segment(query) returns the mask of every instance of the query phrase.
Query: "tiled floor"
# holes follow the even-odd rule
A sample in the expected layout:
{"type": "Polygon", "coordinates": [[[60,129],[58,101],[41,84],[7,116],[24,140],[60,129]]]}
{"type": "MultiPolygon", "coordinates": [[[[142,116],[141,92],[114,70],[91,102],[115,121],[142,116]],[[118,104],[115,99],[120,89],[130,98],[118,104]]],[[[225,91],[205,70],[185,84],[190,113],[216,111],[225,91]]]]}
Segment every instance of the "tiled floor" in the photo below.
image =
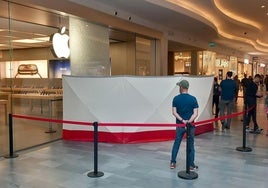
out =
{"type": "MultiPolygon", "coordinates": [[[[246,138],[246,146],[252,148],[252,152],[241,152],[236,150],[236,147],[242,146],[242,127],[241,116],[232,118],[232,126],[230,130],[221,131],[221,127],[215,123],[215,131],[196,136],[195,140],[196,150],[196,162],[199,166],[198,174],[198,178],[194,180],[185,180],[177,176],[178,171],[185,170],[185,147],[186,143],[184,139],[179,153],[177,166],[174,170],[169,169],[170,154],[173,141],[159,142],[136,144],[120,144],[100,143],[98,154],[99,157],[98,170],[104,173],[104,176],[97,178],[91,178],[87,176],[88,172],[93,172],[94,166],[93,143],[68,141],[61,140],[42,147],[36,148],[18,153],[19,157],[12,159],[0,158],[0,187],[7,188],[74,188],[109,188],[176,188],[174,187],[206,188],[210,187],[214,188],[251,188],[253,187],[264,188],[268,187],[268,138],[264,132],[258,135],[247,133],[246,138]]],[[[260,126],[266,130],[267,121],[265,116],[263,99],[260,99],[258,107],[258,121],[260,126]]],[[[243,109],[241,105],[243,99],[239,99],[236,110],[237,112],[243,109]]]]}

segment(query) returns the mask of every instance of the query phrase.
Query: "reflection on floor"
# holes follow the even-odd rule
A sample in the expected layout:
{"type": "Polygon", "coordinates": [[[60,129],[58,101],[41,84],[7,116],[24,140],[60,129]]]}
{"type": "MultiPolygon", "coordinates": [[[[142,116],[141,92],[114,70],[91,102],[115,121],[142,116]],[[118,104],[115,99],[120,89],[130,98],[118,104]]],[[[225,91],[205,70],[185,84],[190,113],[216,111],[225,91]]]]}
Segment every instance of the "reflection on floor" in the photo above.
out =
{"type": "MultiPolygon", "coordinates": [[[[215,131],[196,136],[195,142],[196,148],[196,162],[199,167],[198,174],[198,178],[194,180],[186,180],[182,179],[177,176],[178,171],[185,170],[185,144],[185,139],[182,143],[178,158],[177,168],[171,170],[169,166],[170,154],[173,141],[160,142],[136,144],[121,144],[99,143],[98,160],[98,170],[104,173],[104,176],[97,178],[91,178],[87,176],[88,172],[93,172],[94,166],[93,143],[69,141],[60,140],[41,147],[19,152],[19,157],[12,159],[0,158],[0,183],[1,187],[23,187],[32,188],[36,187],[41,188],[81,188],[98,187],[103,188],[107,187],[120,188],[145,188],[149,187],[160,188],[173,188],[177,187],[204,188],[210,187],[221,188],[231,187],[240,188],[251,188],[256,186],[262,188],[266,188],[268,184],[268,138],[265,133],[259,135],[247,133],[246,138],[246,146],[252,148],[252,152],[240,152],[235,149],[242,146],[242,126],[241,115],[232,119],[231,129],[222,131],[220,124],[215,123],[215,131]]],[[[258,103],[258,118],[259,126],[266,130],[267,122],[265,114],[263,98],[258,103]]],[[[242,100],[240,97],[235,111],[239,112],[243,109],[242,104],[242,100]]]]}

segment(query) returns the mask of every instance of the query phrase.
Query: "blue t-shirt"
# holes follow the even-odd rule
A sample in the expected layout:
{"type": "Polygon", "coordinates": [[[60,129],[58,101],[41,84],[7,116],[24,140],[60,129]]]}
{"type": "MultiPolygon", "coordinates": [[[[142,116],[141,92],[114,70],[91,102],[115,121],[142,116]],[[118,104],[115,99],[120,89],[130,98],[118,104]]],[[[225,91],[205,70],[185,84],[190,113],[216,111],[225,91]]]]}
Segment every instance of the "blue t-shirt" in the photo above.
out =
{"type": "MultiPolygon", "coordinates": [[[[181,93],[173,98],[172,107],[176,107],[177,111],[177,112],[183,119],[188,120],[191,118],[194,109],[199,107],[198,103],[195,97],[187,93],[181,93]]],[[[180,123],[181,122],[177,119],[176,118],[176,123],[180,123]]]]}
{"type": "Polygon", "coordinates": [[[222,80],[220,84],[221,90],[221,100],[233,100],[236,94],[236,84],[234,80],[230,79],[224,79],[226,80],[222,80]]]}

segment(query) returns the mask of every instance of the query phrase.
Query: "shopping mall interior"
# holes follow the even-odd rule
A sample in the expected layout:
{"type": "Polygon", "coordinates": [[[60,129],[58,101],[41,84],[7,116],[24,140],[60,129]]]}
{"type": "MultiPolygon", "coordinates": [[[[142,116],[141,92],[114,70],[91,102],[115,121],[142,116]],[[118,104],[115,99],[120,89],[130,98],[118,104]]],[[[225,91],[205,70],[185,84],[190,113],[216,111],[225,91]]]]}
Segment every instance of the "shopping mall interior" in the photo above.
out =
{"type": "Polygon", "coordinates": [[[254,2],[249,0],[225,1],[167,0],[163,1],[141,0],[124,2],[120,0],[90,0],[86,1],[60,0],[55,1],[37,0],[0,0],[0,174],[0,184],[4,187],[117,187],[131,187],[135,188],[148,187],[250,187],[254,186],[267,187],[268,150],[267,119],[265,112],[266,87],[259,87],[264,96],[257,101],[258,120],[259,125],[264,131],[260,134],[243,133],[243,94],[240,90],[238,100],[235,106],[231,129],[222,131],[220,120],[214,120],[212,105],[212,79],[217,76],[219,82],[225,79],[226,71],[231,71],[241,80],[244,76],[267,75],[268,56],[265,12],[268,7],[268,2],[258,0],[254,2]],[[179,79],[189,79],[194,86],[189,90],[200,98],[200,106],[199,121],[211,120],[199,129],[195,139],[196,149],[196,161],[200,168],[197,172],[198,178],[192,181],[180,179],[177,172],[186,169],[186,138],[182,143],[176,170],[169,169],[170,154],[176,128],[156,128],[136,127],[140,124],[153,123],[173,123],[174,119],[169,108],[170,100],[178,91],[174,77],[179,79]],[[87,174],[96,168],[93,135],[93,127],[85,126],[80,122],[110,121],[118,123],[113,129],[100,127],[100,135],[98,168],[105,174],[101,177],[90,178],[87,174]],[[253,151],[245,152],[237,151],[237,147],[243,146],[246,139],[246,144],[253,151]],[[57,37],[66,39],[57,49],[57,37]],[[133,117],[138,119],[134,129],[123,127],[135,123],[133,117]],[[135,108],[123,103],[130,99],[135,108]],[[104,105],[114,104],[117,100],[121,100],[116,107],[104,105]],[[123,142],[109,142],[116,137],[123,142]],[[124,113],[124,117],[120,117],[118,107],[124,113]],[[200,79],[205,79],[204,85],[200,84],[200,79]],[[136,109],[139,113],[131,117],[136,109]],[[110,117],[103,113],[110,111],[110,117]],[[114,95],[111,100],[110,90],[114,95]],[[93,78],[85,84],[88,78],[93,78]],[[131,141],[129,135],[134,135],[131,141]]]}

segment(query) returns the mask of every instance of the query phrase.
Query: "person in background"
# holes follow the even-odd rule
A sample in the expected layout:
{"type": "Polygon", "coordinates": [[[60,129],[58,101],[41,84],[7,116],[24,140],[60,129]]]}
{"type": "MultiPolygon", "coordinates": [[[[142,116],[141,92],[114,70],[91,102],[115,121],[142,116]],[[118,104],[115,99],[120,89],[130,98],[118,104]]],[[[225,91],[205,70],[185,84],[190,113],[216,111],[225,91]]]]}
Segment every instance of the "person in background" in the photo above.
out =
{"type": "MultiPolygon", "coordinates": [[[[225,116],[225,110],[227,107],[227,115],[230,115],[233,111],[234,102],[236,89],[236,84],[234,80],[232,78],[233,73],[230,71],[228,71],[226,75],[226,79],[222,80],[220,84],[221,98],[219,104],[220,111],[220,115],[221,117],[225,116]]],[[[222,120],[221,119],[222,129],[222,130],[226,129],[230,129],[231,119],[232,118],[226,118],[222,120]]]]}
{"type": "Polygon", "coordinates": [[[241,84],[243,93],[244,104],[246,103],[245,100],[245,96],[247,95],[245,95],[247,84],[249,81],[248,77],[247,79],[247,74],[244,74],[244,78],[241,80],[241,84]]]}
{"type": "Polygon", "coordinates": [[[235,97],[235,102],[237,102],[239,90],[240,90],[240,80],[238,79],[238,75],[236,75],[235,77],[234,75],[234,80],[236,84],[235,97]]]}
{"type": "Polygon", "coordinates": [[[268,89],[268,75],[266,75],[264,79],[264,83],[266,90],[267,93],[268,89]]]}
{"type": "Polygon", "coordinates": [[[261,74],[260,77],[261,75],[259,86],[260,86],[260,90],[263,91],[264,83],[264,75],[261,74]]]}
{"type": "MultiPolygon", "coordinates": [[[[265,105],[266,118],[268,121],[268,91],[266,91],[265,105]]],[[[266,136],[268,136],[268,125],[266,121],[267,126],[266,124],[266,136]]]]}
{"type": "Polygon", "coordinates": [[[217,77],[214,77],[213,92],[213,98],[212,107],[212,111],[214,111],[214,107],[215,105],[215,110],[214,115],[215,113],[215,118],[217,118],[219,114],[219,108],[220,92],[220,87],[219,89],[220,85],[219,86],[218,81],[217,77]]]}
{"type": "Polygon", "coordinates": [[[256,108],[257,110],[257,98],[259,98],[263,96],[259,91],[258,93],[258,87],[260,83],[261,77],[259,74],[256,74],[253,79],[252,81],[251,79],[247,85],[246,92],[246,103],[247,109],[250,109],[247,114],[246,119],[246,123],[245,121],[246,128],[249,132],[258,134],[261,133],[262,129],[260,129],[257,123],[256,108]],[[251,117],[254,124],[254,127],[251,131],[249,128],[251,117]]]}
{"type": "MultiPolygon", "coordinates": [[[[182,139],[186,131],[185,125],[188,123],[193,123],[196,118],[197,118],[198,114],[198,110],[199,106],[196,97],[193,96],[188,93],[189,83],[187,80],[183,80],[177,83],[179,87],[180,94],[179,94],[173,98],[172,107],[172,114],[175,116],[176,120],[176,124],[184,124],[183,128],[180,126],[176,127],[176,135],[172,149],[170,165],[170,168],[173,169],[176,167],[176,160],[182,139]]],[[[194,162],[195,158],[194,139],[195,131],[195,126],[191,124],[190,128],[189,143],[190,150],[189,154],[189,158],[190,170],[197,170],[199,166],[196,166],[194,162]]]]}

